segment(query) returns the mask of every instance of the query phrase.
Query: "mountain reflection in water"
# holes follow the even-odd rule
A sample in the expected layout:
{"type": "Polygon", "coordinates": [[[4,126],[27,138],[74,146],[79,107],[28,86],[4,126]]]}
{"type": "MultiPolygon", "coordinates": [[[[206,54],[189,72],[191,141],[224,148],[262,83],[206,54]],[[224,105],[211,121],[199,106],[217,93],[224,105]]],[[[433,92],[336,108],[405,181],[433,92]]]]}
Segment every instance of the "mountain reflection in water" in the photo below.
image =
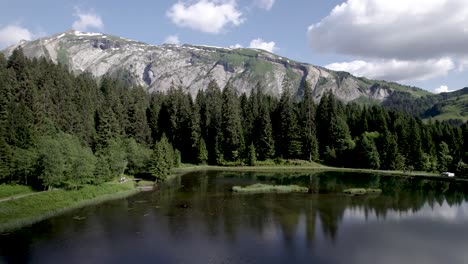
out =
{"type": "Polygon", "coordinates": [[[258,173],[196,172],[176,178],[157,191],[139,194],[128,198],[80,209],[7,234],[0,235],[0,262],[22,262],[49,263],[51,259],[58,263],[121,263],[136,262],[173,263],[466,263],[468,243],[466,236],[468,232],[468,185],[455,182],[354,173],[335,172],[274,174],[258,173]],[[233,185],[243,186],[259,183],[284,185],[295,184],[309,187],[317,193],[310,194],[237,194],[230,191],[233,185]],[[381,188],[383,193],[375,195],[349,196],[341,192],[348,188],[381,188]],[[75,216],[87,217],[77,221],[75,216]]]}

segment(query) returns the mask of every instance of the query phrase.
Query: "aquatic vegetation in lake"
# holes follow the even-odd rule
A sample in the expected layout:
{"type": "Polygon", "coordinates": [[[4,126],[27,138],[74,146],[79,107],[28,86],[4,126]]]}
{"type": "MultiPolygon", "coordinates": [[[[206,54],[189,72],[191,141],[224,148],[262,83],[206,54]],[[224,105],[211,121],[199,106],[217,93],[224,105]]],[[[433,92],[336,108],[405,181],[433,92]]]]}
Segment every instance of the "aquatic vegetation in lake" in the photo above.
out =
{"type": "Polygon", "coordinates": [[[368,189],[362,188],[352,188],[348,189],[345,189],[343,192],[343,193],[351,195],[359,195],[374,194],[378,194],[382,193],[382,190],[377,188],[366,188],[368,189]]]}
{"type": "Polygon", "coordinates": [[[237,193],[305,193],[309,192],[307,187],[303,187],[296,185],[279,185],[257,184],[252,184],[254,185],[244,186],[246,187],[238,186],[234,186],[233,185],[232,190],[237,193]]]}

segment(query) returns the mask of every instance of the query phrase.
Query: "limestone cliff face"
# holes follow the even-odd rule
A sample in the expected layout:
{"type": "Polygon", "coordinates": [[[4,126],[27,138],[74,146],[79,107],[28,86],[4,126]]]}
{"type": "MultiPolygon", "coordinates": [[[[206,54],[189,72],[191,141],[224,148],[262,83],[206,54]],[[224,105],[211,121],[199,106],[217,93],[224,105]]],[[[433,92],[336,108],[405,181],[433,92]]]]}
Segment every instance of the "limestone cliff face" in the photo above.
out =
{"type": "Polygon", "coordinates": [[[224,87],[229,81],[240,92],[250,93],[257,83],[261,82],[266,92],[276,96],[280,96],[285,78],[290,83],[293,92],[300,96],[304,81],[308,82],[313,89],[314,95],[317,100],[328,90],[332,90],[337,97],[344,101],[351,101],[359,98],[372,99],[382,101],[392,93],[395,89],[361,78],[357,78],[347,73],[334,71],[304,63],[296,62],[262,50],[252,49],[236,49],[217,47],[185,45],[166,45],[156,46],[125,38],[97,33],[86,33],[75,31],[68,31],[63,33],[28,42],[24,41],[3,51],[8,56],[16,47],[21,46],[25,54],[30,57],[44,57],[58,63],[66,64],[74,73],[89,72],[99,78],[106,74],[118,77],[132,84],[147,87],[149,91],[166,91],[172,84],[184,86],[190,94],[196,95],[197,91],[206,88],[211,79],[216,80],[220,87],[224,87]]]}

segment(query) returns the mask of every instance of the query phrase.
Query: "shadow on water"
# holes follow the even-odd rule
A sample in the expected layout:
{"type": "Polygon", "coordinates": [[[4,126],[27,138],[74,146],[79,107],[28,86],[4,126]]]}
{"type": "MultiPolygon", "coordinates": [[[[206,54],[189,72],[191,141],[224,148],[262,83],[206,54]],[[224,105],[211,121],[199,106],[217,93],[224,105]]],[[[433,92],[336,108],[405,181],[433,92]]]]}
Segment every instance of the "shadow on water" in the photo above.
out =
{"type": "MultiPolygon", "coordinates": [[[[447,250],[451,252],[450,263],[463,263],[463,256],[453,250],[468,245],[460,234],[468,230],[467,184],[405,177],[384,176],[376,174],[338,172],[302,173],[194,172],[173,179],[155,192],[143,193],[124,199],[84,208],[0,236],[0,262],[31,262],[45,263],[52,257],[58,262],[65,261],[70,263],[145,261],[172,263],[189,262],[196,263],[283,263],[287,261],[302,263],[313,261],[320,263],[373,263],[380,258],[406,262],[419,260],[419,254],[407,256],[401,254],[391,255],[391,251],[410,241],[428,249],[444,241],[432,254],[447,250]],[[310,193],[278,194],[237,194],[230,191],[234,185],[245,186],[256,183],[279,185],[298,185],[310,188],[310,193]],[[344,195],[343,190],[351,188],[374,188],[383,190],[380,194],[353,196],[344,195]],[[375,250],[362,252],[363,248],[375,250]]],[[[416,252],[420,249],[418,245],[412,247],[416,252]]],[[[434,263],[440,259],[433,255],[434,263]]]]}

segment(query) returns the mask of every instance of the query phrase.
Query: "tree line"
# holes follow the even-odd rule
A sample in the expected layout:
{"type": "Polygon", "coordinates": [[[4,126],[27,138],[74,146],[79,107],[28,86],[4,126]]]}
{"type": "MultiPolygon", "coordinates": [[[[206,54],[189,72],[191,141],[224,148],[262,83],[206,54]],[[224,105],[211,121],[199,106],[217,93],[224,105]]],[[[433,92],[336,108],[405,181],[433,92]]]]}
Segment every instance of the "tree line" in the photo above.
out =
{"type": "Polygon", "coordinates": [[[166,92],[149,93],[142,87],[128,85],[118,80],[104,77],[97,83],[90,74],[72,75],[64,65],[57,65],[44,59],[27,59],[19,48],[7,59],[0,54],[0,182],[26,184],[45,188],[58,187],[73,187],[90,183],[99,184],[123,173],[129,174],[148,173],[161,178],[170,173],[170,168],[181,163],[226,165],[253,165],[259,162],[281,163],[297,159],[319,162],[334,166],[395,170],[454,171],[466,174],[468,159],[468,125],[454,126],[437,122],[425,124],[419,118],[400,112],[386,110],[377,105],[366,106],[353,103],[343,104],[329,91],[317,102],[310,85],[306,83],[298,93],[293,92],[287,80],[283,82],[281,98],[270,96],[260,82],[249,94],[238,94],[230,83],[221,88],[213,80],[193,98],[189,94],[187,88],[174,85],[166,92]]]}

